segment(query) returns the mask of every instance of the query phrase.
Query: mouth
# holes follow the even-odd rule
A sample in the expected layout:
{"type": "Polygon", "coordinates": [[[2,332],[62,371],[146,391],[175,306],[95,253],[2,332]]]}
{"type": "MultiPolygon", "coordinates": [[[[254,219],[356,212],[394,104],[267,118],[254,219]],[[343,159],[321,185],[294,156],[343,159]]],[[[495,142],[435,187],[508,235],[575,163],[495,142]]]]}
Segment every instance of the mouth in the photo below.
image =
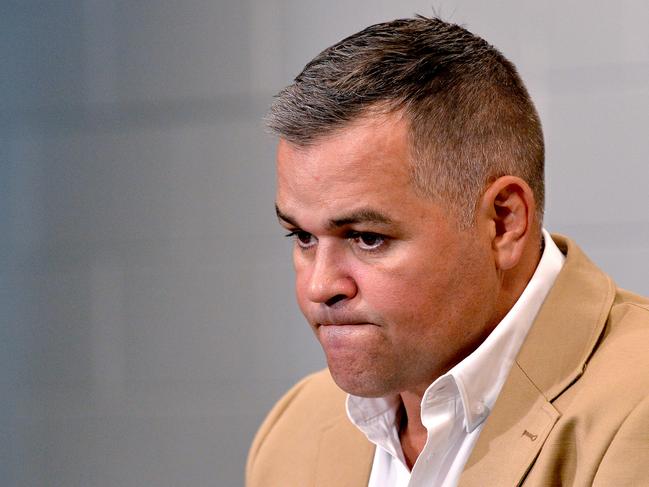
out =
{"type": "Polygon", "coordinates": [[[362,322],[341,323],[338,322],[334,323],[318,323],[317,328],[318,332],[321,337],[330,336],[359,336],[368,333],[373,329],[378,328],[374,323],[362,322]]]}
{"type": "Polygon", "coordinates": [[[328,322],[324,323],[316,323],[317,327],[351,327],[372,326],[377,326],[372,323],[366,322],[328,322]]]}
{"type": "Polygon", "coordinates": [[[317,336],[322,346],[328,354],[338,351],[347,351],[355,349],[359,347],[363,348],[369,343],[375,340],[379,334],[377,325],[365,322],[336,322],[332,323],[318,323],[316,331],[317,336]]]}

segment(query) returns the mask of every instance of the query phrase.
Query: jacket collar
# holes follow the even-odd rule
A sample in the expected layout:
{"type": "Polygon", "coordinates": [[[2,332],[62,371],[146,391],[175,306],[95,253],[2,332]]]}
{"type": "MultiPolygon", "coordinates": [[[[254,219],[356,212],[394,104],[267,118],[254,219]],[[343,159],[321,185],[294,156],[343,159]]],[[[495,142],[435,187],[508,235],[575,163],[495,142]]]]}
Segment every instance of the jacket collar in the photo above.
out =
{"type": "Polygon", "coordinates": [[[467,463],[459,484],[463,487],[484,485],[486,478],[494,485],[518,485],[526,474],[561,414],[550,403],[583,373],[584,367],[602,332],[615,295],[615,287],[611,279],[598,269],[573,242],[555,234],[552,238],[567,257],[564,266],[540,311],[517,357],[516,361],[467,463]]]}

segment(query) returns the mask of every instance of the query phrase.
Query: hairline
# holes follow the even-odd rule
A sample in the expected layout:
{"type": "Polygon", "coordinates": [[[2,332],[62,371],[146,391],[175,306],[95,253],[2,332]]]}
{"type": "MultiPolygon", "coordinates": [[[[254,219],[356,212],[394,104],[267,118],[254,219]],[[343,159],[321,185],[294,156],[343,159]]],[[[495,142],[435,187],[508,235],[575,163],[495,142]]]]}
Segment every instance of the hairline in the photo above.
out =
{"type": "Polygon", "coordinates": [[[349,119],[329,126],[323,132],[298,140],[274,131],[271,132],[296,150],[307,150],[332,139],[338,136],[355,125],[371,119],[380,117],[399,116],[406,122],[408,157],[404,164],[408,164],[409,185],[417,195],[428,200],[441,205],[451,211],[457,222],[459,228],[464,229],[472,227],[474,223],[476,206],[479,199],[474,200],[474,208],[466,208],[461,204],[450,199],[441,191],[436,195],[418,183],[415,173],[419,165],[423,167],[426,163],[420,159],[426,156],[417,157],[417,153],[422,151],[415,138],[415,132],[413,128],[413,115],[408,109],[406,101],[396,98],[379,101],[364,108],[349,119]]]}

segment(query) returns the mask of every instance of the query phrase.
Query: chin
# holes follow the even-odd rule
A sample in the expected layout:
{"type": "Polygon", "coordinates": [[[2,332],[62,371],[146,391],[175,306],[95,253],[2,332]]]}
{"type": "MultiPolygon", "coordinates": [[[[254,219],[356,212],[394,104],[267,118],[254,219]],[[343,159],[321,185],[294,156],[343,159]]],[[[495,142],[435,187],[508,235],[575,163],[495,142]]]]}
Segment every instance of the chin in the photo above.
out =
{"type": "Polygon", "coordinates": [[[390,375],[379,372],[375,367],[360,368],[358,363],[350,364],[342,364],[336,361],[328,360],[328,366],[335,383],[344,391],[354,396],[367,397],[381,397],[397,393],[399,392],[391,385],[394,381],[389,379],[390,375]]]}

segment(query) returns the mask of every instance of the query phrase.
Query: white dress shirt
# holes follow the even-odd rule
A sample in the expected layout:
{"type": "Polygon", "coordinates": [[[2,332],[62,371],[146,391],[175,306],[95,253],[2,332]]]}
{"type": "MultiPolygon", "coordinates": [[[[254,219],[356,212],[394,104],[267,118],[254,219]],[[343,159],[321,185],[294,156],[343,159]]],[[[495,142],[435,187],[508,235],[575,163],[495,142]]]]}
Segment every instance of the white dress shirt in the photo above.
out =
{"type": "Polygon", "coordinates": [[[434,381],[426,390],[421,401],[421,420],[427,431],[427,441],[411,472],[407,467],[399,439],[397,417],[400,401],[400,397],[366,398],[348,395],[346,404],[348,417],[377,447],[375,453],[368,487],[455,487],[477,439],[508,375],[514,360],[532,324],[563,265],[565,258],[547,232],[543,230],[545,247],[537,269],[516,303],[482,344],[478,348],[449,371],[434,381]]]}

